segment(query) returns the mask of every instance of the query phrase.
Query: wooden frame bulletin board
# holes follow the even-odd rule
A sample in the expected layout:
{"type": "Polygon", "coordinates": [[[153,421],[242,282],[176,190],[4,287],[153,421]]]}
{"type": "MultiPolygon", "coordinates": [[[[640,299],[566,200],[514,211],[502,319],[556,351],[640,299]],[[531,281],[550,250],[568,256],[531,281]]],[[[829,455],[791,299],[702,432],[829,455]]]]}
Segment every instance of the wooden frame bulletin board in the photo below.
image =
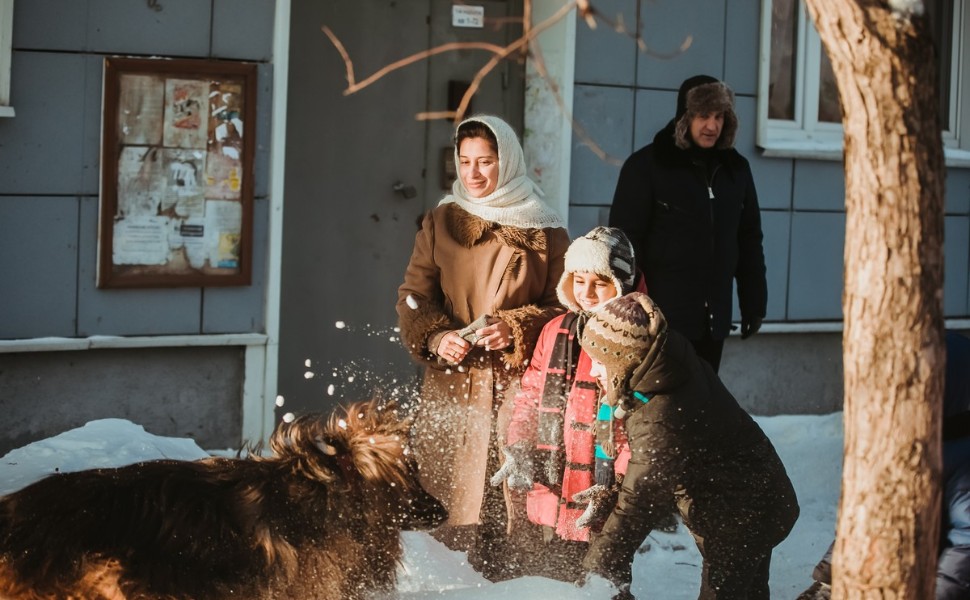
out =
{"type": "Polygon", "coordinates": [[[116,58],[105,58],[104,73],[98,266],[99,288],[249,285],[251,280],[253,201],[253,168],[257,73],[255,64],[223,61],[116,58]]]}

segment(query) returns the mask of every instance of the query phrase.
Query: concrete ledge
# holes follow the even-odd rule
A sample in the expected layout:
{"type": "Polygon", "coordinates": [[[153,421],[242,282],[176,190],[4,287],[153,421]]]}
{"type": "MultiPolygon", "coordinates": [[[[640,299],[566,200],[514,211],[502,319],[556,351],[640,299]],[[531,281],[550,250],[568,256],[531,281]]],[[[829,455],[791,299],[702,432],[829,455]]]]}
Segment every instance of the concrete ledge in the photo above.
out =
{"type": "Polygon", "coordinates": [[[68,351],[95,349],[186,347],[245,346],[266,346],[269,338],[264,334],[245,334],[191,335],[126,337],[116,336],[93,336],[85,338],[61,338],[57,337],[16,340],[0,340],[0,354],[5,353],[68,351]]]}
{"type": "MultiPolygon", "coordinates": [[[[726,386],[749,413],[766,416],[785,414],[825,414],[843,410],[843,356],[842,323],[801,323],[767,324],[755,335],[743,341],[736,332],[726,340],[719,375],[726,386]]],[[[946,320],[946,328],[963,332],[970,330],[970,321],[962,319],[946,320]]]]}
{"type": "MultiPolygon", "coordinates": [[[[766,334],[818,333],[842,333],[845,324],[841,321],[832,321],[820,322],[808,321],[806,322],[765,322],[757,335],[766,334]]],[[[970,330],[970,319],[945,319],[945,328],[962,331],[970,330]]],[[[740,336],[740,331],[734,331],[731,336],[740,336]]]]}

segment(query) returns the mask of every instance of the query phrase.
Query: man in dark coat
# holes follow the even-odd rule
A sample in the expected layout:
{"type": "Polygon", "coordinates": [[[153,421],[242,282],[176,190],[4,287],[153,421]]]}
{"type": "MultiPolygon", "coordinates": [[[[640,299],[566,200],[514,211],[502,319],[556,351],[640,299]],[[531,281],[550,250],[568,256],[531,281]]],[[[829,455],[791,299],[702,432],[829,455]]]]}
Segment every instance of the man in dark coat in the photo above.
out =
{"type": "Polygon", "coordinates": [[[631,568],[635,552],[651,530],[661,522],[673,499],[685,525],[691,532],[704,559],[700,599],[767,600],[771,550],[788,535],[799,514],[795,492],[782,463],[768,438],[754,420],[744,411],[705,361],[699,359],[689,341],[668,327],[662,312],[647,295],[635,292],[610,301],[589,317],[580,344],[594,362],[591,373],[606,391],[607,402],[616,408],[615,415],[625,420],[631,457],[616,505],[584,559],[584,568],[614,582],[620,590],[619,598],[630,598],[631,568]]]}
{"type": "Polygon", "coordinates": [[[634,245],[636,257],[650,294],[664,312],[671,327],[689,339],[698,353],[718,371],[724,340],[731,330],[733,280],[737,280],[742,340],[757,332],[766,313],[767,289],[759,207],[749,163],[733,147],[738,126],[732,90],[711,76],[699,75],[685,80],[679,90],[676,115],[654,138],[653,143],[631,154],[620,171],[608,224],[623,229],[634,245]]]}

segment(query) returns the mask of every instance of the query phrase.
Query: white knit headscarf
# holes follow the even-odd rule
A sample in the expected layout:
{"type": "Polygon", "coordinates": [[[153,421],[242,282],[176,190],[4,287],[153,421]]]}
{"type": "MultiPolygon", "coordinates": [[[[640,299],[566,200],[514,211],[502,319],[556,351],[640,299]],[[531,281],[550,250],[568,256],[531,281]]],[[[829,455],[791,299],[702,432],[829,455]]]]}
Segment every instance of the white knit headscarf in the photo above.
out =
{"type": "MultiPolygon", "coordinates": [[[[481,198],[475,198],[469,195],[460,176],[454,182],[451,194],[442,199],[439,205],[453,202],[466,211],[485,220],[509,226],[524,228],[565,227],[561,217],[540,198],[542,192],[534,182],[527,176],[523,150],[513,129],[503,120],[495,116],[477,115],[462,122],[459,127],[469,122],[480,122],[490,129],[495,136],[498,144],[499,176],[496,189],[490,194],[481,198]]],[[[456,147],[454,155],[456,171],[460,173],[459,155],[456,147]]]]}

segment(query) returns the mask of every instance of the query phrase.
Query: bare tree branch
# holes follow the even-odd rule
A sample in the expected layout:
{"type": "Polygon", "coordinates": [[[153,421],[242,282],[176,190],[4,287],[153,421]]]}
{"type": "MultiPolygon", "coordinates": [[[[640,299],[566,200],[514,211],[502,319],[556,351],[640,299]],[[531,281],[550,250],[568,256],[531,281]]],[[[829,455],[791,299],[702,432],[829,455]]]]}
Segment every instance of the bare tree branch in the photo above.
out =
{"type": "MultiPolygon", "coordinates": [[[[600,159],[613,164],[620,164],[621,160],[606,153],[574,118],[569,112],[557,86],[549,74],[536,41],[539,35],[559,22],[575,9],[591,30],[597,28],[597,19],[606,23],[616,32],[634,39],[640,51],[660,59],[669,59],[686,51],[692,43],[692,36],[687,36],[677,50],[669,53],[662,53],[650,48],[640,34],[627,29],[621,15],[614,21],[609,20],[588,0],[574,0],[565,3],[552,15],[537,25],[532,25],[532,0],[524,0],[522,25],[524,34],[505,46],[481,42],[452,42],[413,54],[385,66],[366,78],[358,82],[355,77],[353,62],[345,47],[331,29],[325,25],[321,27],[344,61],[348,86],[342,94],[348,95],[358,92],[392,72],[435,55],[459,50],[481,50],[493,54],[476,73],[456,109],[452,111],[429,111],[415,114],[418,120],[449,119],[456,123],[462,121],[472,99],[479,89],[484,78],[504,60],[518,51],[532,56],[537,74],[550,90],[559,109],[570,122],[573,130],[586,146],[600,159]]],[[[516,19],[496,19],[496,26],[516,19]]]]}
{"type": "Polygon", "coordinates": [[[344,61],[347,73],[348,87],[344,90],[343,95],[350,95],[367,87],[391,72],[432,56],[452,51],[473,49],[486,50],[498,54],[507,55],[507,47],[481,42],[453,42],[413,54],[383,67],[362,81],[356,82],[354,74],[353,63],[343,45],[330,28],[325,25],[321,28],[337,49],[344,61]]]}

